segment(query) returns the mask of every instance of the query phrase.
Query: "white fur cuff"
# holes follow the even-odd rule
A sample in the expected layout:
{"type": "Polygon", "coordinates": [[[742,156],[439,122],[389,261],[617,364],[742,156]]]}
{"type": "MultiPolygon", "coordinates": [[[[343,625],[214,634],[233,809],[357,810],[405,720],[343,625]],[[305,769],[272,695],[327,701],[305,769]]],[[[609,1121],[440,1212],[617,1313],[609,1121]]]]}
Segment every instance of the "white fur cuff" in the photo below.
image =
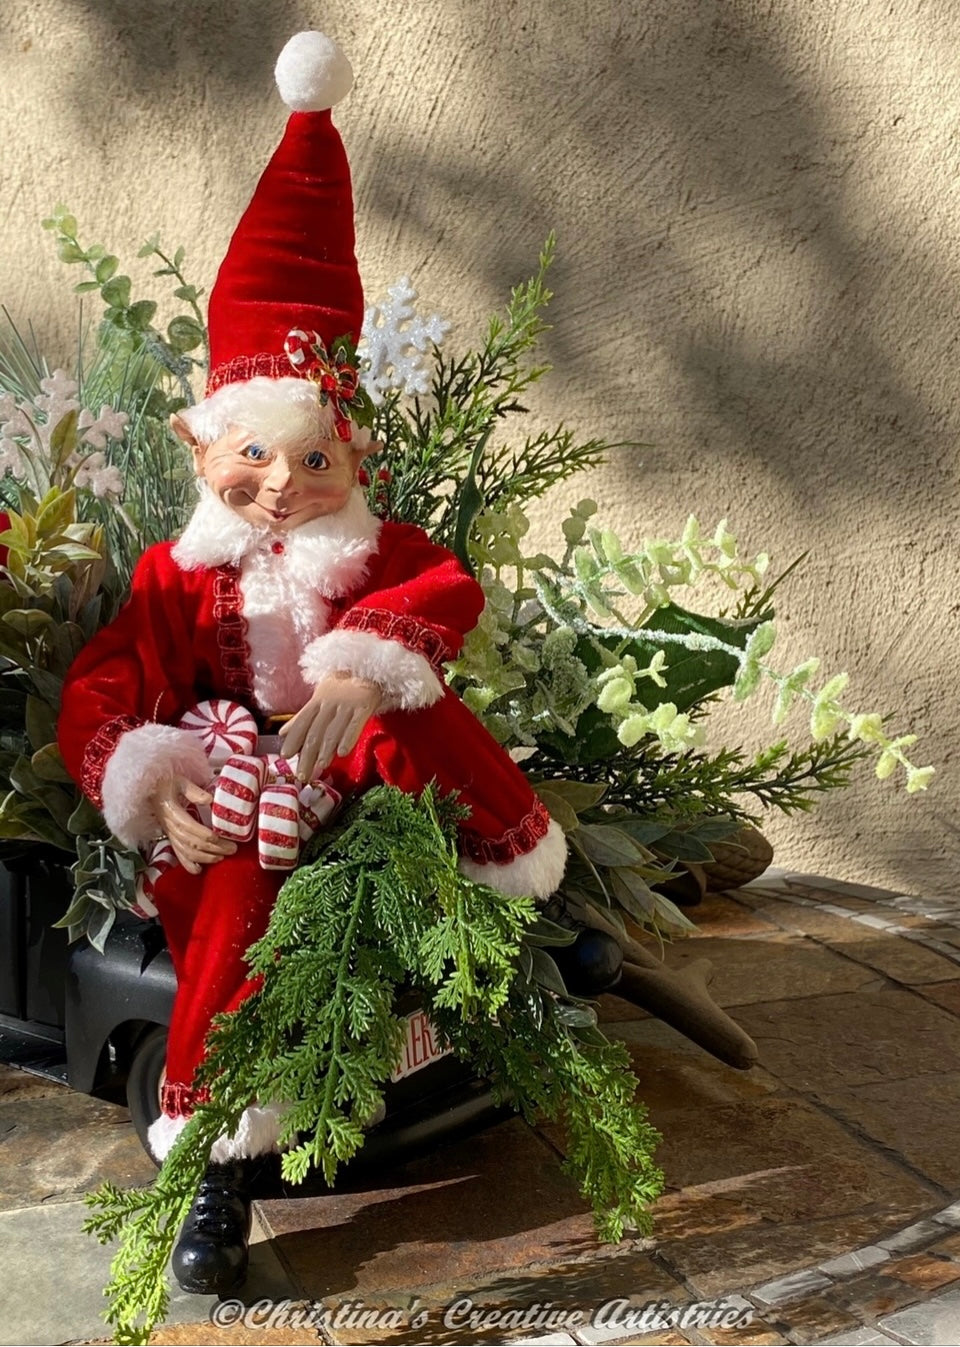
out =
{"type": "Polygon", "coordinates": [[[546,834],[531,851],[504,864],[476,862],[462,855],[458,866],[467,877],[510,896],[530,896],[543,900],[551,896],[559,886],[564,874],[567,855],[567,846],[563,830],[556,821],[551,820],[546,834]]]}
{"type": "Polygon", "coordinates": [[[381,637],[371,632],[337,629],[319,637],[308,645],[300,661],[301,670],[308,683],[313,684],[334,673],[347,673],[377,684],[388,698],[380,710],[417,710],[434,704],[442,698],[445,688],[426,658],[395,640],[381,637]]]}
{"type": "Polygon", "coordinates": [[[185,776],[199,785],[207,786],[212,775],[207,757],[197,737],[188,731],[165,725],[148,723],[123,733],[107,762],[102,784],[103,814],[106,823],[119,840],[131,847],[141,846],[162,833],[161,825],[148,804],[149,795],[163,779],[173,776],[185,776]]]}
{"type": "MultiPolygon", "coordinates": [[[[277,1151],[280,1123],[285,1111],[282,1106],[252,1106],[244,1110],[234,1135],[221,1137],[213,1144],[209,1158],[212,1163],[223,1163],[232,1159],[252,1158],[277,1151]]],[[[163,1114],[148,1129],[148,1147],[154,1159],[162,1164],[189,1119],[184,1116],[173,1117],[163,1114]]]]}

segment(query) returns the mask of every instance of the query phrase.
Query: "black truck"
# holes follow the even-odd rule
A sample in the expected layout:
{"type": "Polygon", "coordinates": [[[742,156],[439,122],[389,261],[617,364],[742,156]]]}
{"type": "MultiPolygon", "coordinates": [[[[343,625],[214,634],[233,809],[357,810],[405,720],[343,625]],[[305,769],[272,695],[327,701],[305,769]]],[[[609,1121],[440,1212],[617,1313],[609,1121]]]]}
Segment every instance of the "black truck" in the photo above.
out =
{"type": "MultiPolygon", "coordinates": [[[[70,871],[60,852],[38,847],[0,864],[0,1058],[23,1069],[55,1079],[75,1090],[125,1104],[148,1154],[147,1131],[160,1112],[167,1030],[177,982],[160,923],[120,912],[101,953],[83,939],[70,944],[65,930],[53,927],[71,903],[70,871]]],[[[385,1114],[370,1126],[366,1143],[349,1169],[399,1161],[440,1141],[471,1132],[511,1115],[510,1110],[495,1106],[489,1085],[443,1048],[413,997],[397,1005],[409,1025],[404,1056],[385,1092],[385,1114]]]]}

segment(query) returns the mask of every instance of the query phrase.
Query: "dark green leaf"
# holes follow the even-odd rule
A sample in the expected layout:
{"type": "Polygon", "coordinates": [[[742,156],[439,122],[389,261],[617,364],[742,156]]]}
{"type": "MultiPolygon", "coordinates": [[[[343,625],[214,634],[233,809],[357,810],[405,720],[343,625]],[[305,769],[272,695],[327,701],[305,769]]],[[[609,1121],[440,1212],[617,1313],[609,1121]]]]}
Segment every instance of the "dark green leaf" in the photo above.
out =
{"type": "Polygon", "coordinates": [[[615,898],[634,921],[641,925],[649,925],[656,910],[656,896],[644,880],[628,867],[612,868],[609,875],[610,885],[615,898]]]}
{"type": "Polygon", "coordinates": [[[576,812],[563,798],[554,791],[551,784],[536,784],[535,789],[536,793],[554,821],[558,823],[565,833],[570,833],[579,827],[579,820],[576,812]]]}
{"type": "Polygon", "coordinates": [[[82,836],[88,834],[98,833],[103,827],[103,819],[99,812],[86,797],[82,797],[71,815],[67,823],[68,831],[72,834],[82,836]]]}
{"type": "Polygon", "coordinates": [[[32,748],[36,752],[48,745],[53,745],[56,739],[56,712],[44,699],[29,695],[26,702],[26,732],[32,748]]]}
{"type": "Polygon", "coordinates": [[[596,865],[608,866],[631,865],[641,862],[646,859],[633,839],[618,827],[598,824],[582,824],[572,838],[573,845],[581,848],[586,856],[596,865]]]}
{"type": "Polygon", "coordinates": [[[617,816],[617,826],[642,845],[648,846],[671,831],[672,824],[652,819],[645,819],[634,816],[621,817],[617,816]]]}
{"type": "Polygon", "coordinates": [[[67,928],[82,923],[91,907],[91,902],[86,894],[81,893],[74,900],[62,918],[52,924],[54,928],[67,928]]]}
{"type": "MultiPolygon", "coordinates": [[[[626,652],[634,656],[641,667],[649,663],[655,653],[662,647],[666,653],[666,662],[660,673],[667,685],[657,690],[658,701],[675,703],[679,712],[685,712],[711,694],[734,684],[739,665],[737,658],[722,651],[689,651],[680,646],[665,643],[661,646],[654,638],[641,637],[626,644],[626,652]]],[[[656,611],[650,622],[651,629],[673,634],[700,634],[716,638],[739,650],[744,649],[751,634],[764,621],[762,616],[744,620],[706,617],[689,611],[671,603],[656,611]]],[[[609,642],[609,648],[614,648],[615,642],[609,642]]]]}
{"type": "Polygon", "coordinates": [[[142,300],[131,305],[127,311],[128,320],[132,327],[142,330],[148,329],[158,306],[154,301],[142,300]]]}
{"type": "Polygon", "coordinates": [[[37,777],[45,782],[73,785],[73,781],[63,762],[59,749],[52,741],[34,753],[31,759],[31,765],[37,777]]]}
{"type": "Polygon", "coordinates": [[[466,569],[472,574],[474,570],[468,547],[470,532],[474,521],[484,504],[483,494],[478,484],[478,473],[485,449],[493,430],[492,422],[487,427],[474,448],[468,468],[459,491],[456,509],[453,550],[466,569]]]}
{"type": "Polygon", "coordinates": [[[54,467],[59,470],[77,447],[77,434],[78,410],[72,410],[62,416],[53,430],[50,437],[50,449],[54,467]]]}
{"type": "Polygon", "coordinates": [[[567,992],[558,968],[554,960],[542,948],[532,947],[533,967],[533,977],[537,984],[547,990],[562,996],[566,996],[567,992]]]}
{"type": "Polygon", "coordinates": [[[556,1014],[561,1023],[570,1028],[580,1029],[595,1026],[597,1022],[597,1012],[591,1005],[566,1002],[559,1002],[556,1007],[556,1014]]]}
{"type": "Polygon", "coordinates": [[[653,848],[657,854],[681,861],[704,863],[712,862],[713,856],[709,849],[693,832],[672,831],[659,838],[653,848]]]}
{"type": "Polygon", "coordinates": [[[552,779],[541,784],[548,787],[553,794],[560,796],[576,813],[582,813],[598,804],[608,790],[607,784],[561,779],[552,779]]]}
{"type": "Polygon", "coordinates": [[[26,671],[30,680],[40,697],[55,710],[59,709],[63,680],[62,678],[46,670],[35,668],[30,668],[26,671]]]}
{"type": "Polygon", "coordinates": [[[539,912],[531,925],[527,927],[524,933],[524,941],[529,941],[532,945],[545,946],[567,946],[573,943],[576,938],[577,933],[550,920],[539,912]]]}

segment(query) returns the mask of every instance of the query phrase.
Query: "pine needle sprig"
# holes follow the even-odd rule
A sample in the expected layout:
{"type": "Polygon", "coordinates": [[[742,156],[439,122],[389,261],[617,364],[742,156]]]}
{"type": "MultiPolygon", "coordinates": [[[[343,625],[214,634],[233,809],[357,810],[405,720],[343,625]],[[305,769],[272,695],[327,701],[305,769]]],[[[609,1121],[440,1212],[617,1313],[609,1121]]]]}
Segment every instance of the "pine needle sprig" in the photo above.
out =
{"type": "Polygon", "coordinates": [[[251,1101],[271,1101],[279,1108],[283,1175],[297,1183],[316,1167],[328,1184],[363,1145],[366,1122],[381,1108],[384,1088],[400,1056],[406,1027],[395,1006],[401,991],[415,990],[431,1020],[463,1060],[490,1074],[498,1092],[531,1120],[541,1115],[564,1123],[571,1138],[567,1164],[592,1204],[600,1236],[619,1240],[625,1227],[648,1228],[647,1208],[663,1183],[652,1156],[658,1138],[634,1096],[637,1086],[624,1049],[610,1045],[596,1027],[593,1009],[541,985],[530,972],[545,953],[524,943],[543,941],[532,898],[505,896],[467,878],[459,870],[454,824],[464,811],[428,787],[419,799],[389,787],[376,787],[347,808],[337,823],[313,840],[305,862],[281,888],[266,934],[247,953],[255,988],[234,1013],[217,1017],[197,1080],[209,1093],[180,1135],[152,1188],[128,1194],[108,1184],[87,1199],[96,1210],[85,1227],[105,1242],[120,1237],[106,1294],[118,1342],[144,1342],[168,1306],[164,1271],[215,1139],[233,1132],[251,1101]]]}
{"type": "Polygon", "coordinates": [[[722,749],[713,754],[692,752],[659,755],[653,752],[625,753],[605,761],[579,766],[550,760],[549,755],[540,753],[526,764],[528,771],[562,768],[566,779],[608,784],[603,803],[621,806],[651,819],[664,814],[677,819],[724,815],[755,825],[763,818],[743,800],[748,796],[764,809],[775,808],[786,814],[813,810],[818,794],[848,786],[856,763],[869,756],[869,748],[841,733],[791,750],[786,740],[779,740],[751,757],[743,749],[722,749]]]}

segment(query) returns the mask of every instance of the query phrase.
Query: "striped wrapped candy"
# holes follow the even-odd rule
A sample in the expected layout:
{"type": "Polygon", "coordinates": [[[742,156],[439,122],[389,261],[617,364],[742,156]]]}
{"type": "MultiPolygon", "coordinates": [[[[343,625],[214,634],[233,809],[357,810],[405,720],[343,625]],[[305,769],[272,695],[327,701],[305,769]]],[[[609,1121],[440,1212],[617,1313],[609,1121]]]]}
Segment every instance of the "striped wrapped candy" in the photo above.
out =
{"type": "Polygon", "coordinates": [[[297,787],[290,783],[279,782],[265,786],[261,794],[257,828],[259,861],[261,867],[268,870],[285,870],[295,868],[299,853],[300,838],[299,827],[299,803],[297,787]]]}
{"type": "Polygon", "coordinates": [[[303,785],[299,791],[299,833],[301,841],[305,842],[317,832],[329,818],[340,803],[341,796],[330,787],[321,782],[311,785],[303,785]]]}
{"type": "Polygon", "coordinates": [[[179,722],[179,727],[190,731],[200,738],[212,768],[218,769],[233,755],[253,754],[257,746],[258,732],[253,715],[241,704],[224,699],[216,699],[202,702],[186,711],[179,722]]]}
{"type": "Polygon", "coordinates": [[[137,915],[145,919],[157,916],[157,909],[152,900],[156,883],[160,876],[179,864],[173,846],[167,838],[162,838],[152,843],[146,854],[146,868],[137,876],[136,899],[133,910],[137,915]]]}
{"type": "Polygon", "coordinates": [[[258,801],[267,780],[267,763],[261,758],[251,755],[234,755],[227,759],[220,772],[214,791],[212,810],[212,826],[215,833],[238,842],[247,842],[253,838],[257,825],[258,801]]]}

